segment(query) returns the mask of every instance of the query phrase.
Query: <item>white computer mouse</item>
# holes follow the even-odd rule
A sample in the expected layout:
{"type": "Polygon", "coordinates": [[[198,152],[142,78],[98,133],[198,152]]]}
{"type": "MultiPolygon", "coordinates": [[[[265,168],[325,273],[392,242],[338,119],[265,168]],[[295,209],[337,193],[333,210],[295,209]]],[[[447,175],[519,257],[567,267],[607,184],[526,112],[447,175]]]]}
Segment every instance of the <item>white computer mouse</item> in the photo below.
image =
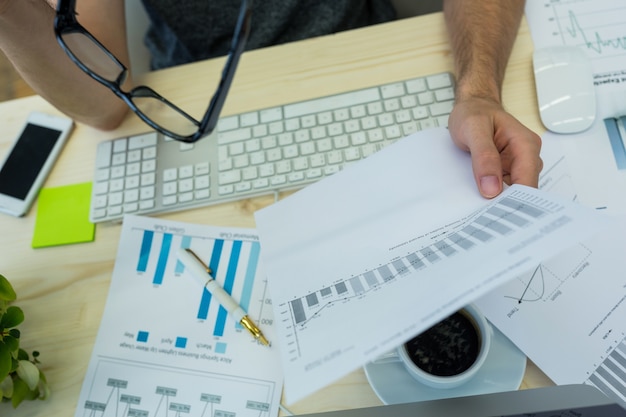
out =
{"type": "Polygon", "coordinates": [[[596,115],[596,102],[591,63],[582,49],[572,46],[556,46],[536,50],[533,55],[533,63],[538,102],[541,120],[547,129],[556,133],[568,134],[581,132],[589,128],[594,122],[596,115]]]}

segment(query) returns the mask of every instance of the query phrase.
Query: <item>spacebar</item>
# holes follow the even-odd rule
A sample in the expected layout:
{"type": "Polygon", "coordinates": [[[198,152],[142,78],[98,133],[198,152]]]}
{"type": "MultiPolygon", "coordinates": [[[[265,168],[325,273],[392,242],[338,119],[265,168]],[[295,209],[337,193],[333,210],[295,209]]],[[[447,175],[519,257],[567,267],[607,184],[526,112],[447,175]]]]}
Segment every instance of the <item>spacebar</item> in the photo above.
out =
{"type": "Polygon", "coordinates": [[[375,101],[380,100],[380,95],[378,87],[365,89],[306,101],[287,105],[284,106],[284,115],[285,119],[291,118],[324,111],[330,111],[355,105],[364,104],[375,101]]]}

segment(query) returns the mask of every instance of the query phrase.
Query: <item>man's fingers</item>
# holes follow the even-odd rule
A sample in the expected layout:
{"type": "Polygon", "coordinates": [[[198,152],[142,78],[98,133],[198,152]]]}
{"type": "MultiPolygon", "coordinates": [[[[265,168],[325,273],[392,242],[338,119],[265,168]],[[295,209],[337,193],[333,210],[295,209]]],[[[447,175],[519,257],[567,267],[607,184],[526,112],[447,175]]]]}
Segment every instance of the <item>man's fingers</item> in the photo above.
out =
{"type": "Polygon", "coordinates": [[[486,136],[479,138],[473,138],[468,144],[472,162],[474,177],[480,193],[487,198],[492,198],[498,195],[502,190],[502,165],[499,152],[495,146],[491,137],[486,136]]]}

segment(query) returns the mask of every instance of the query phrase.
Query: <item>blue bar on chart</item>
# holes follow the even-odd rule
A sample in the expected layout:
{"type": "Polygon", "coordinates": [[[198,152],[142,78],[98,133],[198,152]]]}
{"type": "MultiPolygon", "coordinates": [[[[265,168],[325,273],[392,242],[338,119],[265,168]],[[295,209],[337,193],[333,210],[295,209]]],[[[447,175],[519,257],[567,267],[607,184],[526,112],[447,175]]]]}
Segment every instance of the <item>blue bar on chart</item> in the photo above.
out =
{"type": "MultiPolygon", "coordinates": [[[[190,236],[183,236],[181,241],[180,248],[183,249],[187,249],[191,247],[191,240],[192,240],[190,236]]],[[[183,263],[179,260],[177,260],[175,270],[175,274],[179,275],[183,273],[185,268],[183,263]]]]}
{"type": "Polygon", "coordinates": [[[137,266],[137,272],[146,272],[151,250],[154,233],[153,231],[145,230],[143,234],[138,263],[137,266]]]}
{"type": "MultiPolygon", "coordinates": [[[[242,308],[247,312],[250,306],[255,277],[260,254],[260,242],[251,242],[250,252],[248,258],[248,263],[244,279],[241,297],[239,303],[242,308]]],[[[236,325],[238,329],[244,328],[241,324],[237,323],[236,325]]]]}
{"type": "Polygon", "coordinates": [[[215,352],[219,354],[225,354],[226,352],[227,344],[223,342],[217,342],[215,345],[215,352]]]}
{"type": "Polygon", "coordinates": [[[622,117],[618,120],[614,118],[610,118],[604,119],[605,126],[613,153],[616,165],[618,170],[626,170],[626,146],[625,148],[626,138],[623,139],[621,132],[622,131],[626,131],[626,119],[622,117]],[[623,129],[620,131],[620,123],[623,129]]]}
{"type": "MultiPolygon", "coordinates": [[[[222,239],[215,239],[214,244],[210,260],[208,265],[214,276],[217,272],[222,251],[224,242],[222,239]]],[[[208,290],[204,289],[197,316],[198,319],[206,320],[208,316],[208,313],[212,296],[208,290]]]]}
{"type": "Polygon", "coordinates": [[[327,288],[323,288],[320,292],[321,296],[324,297],[328,296],[332,294],[332,290],[331,287],[325,287],[327,288]]]}
{"type": "Polygon", "coordinates": [[[187,338],[185,337],[177,337],[175,343],[175,347],[178,348],[186,348],[187,342],[187,338]]]}
{"type": "Polygon", "coordinates": [[[165,270],[170,253],[171,244],[173,235],[166,232],[163,236],[162,242],[157,262],[157,266],[155,272],[153,280],[153,284],[158,285],[162,285],[163,281],[165,270]]]}
{"type": "MultiPolygon", "coordinates": [[[[233,288],[241,251],[242,241],[234,241],[232,247],[227,268],[226,276],[223,285],[223,289],[231,296],[233,288]]],[[[223,336],[228,312],[224,307],[220,305],[214,329],[213,336],[223,336]]]]}

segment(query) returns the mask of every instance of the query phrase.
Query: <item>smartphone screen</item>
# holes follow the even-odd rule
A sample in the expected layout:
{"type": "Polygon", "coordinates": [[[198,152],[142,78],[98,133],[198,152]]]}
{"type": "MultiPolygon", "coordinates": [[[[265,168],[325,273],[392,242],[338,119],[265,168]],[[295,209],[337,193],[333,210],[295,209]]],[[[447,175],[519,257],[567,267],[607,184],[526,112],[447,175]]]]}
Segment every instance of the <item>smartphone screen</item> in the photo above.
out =
{"type": "Polygon", "coordinates": [[[0,194],[5,194],[23,201],[26,197],[54,147],[61,135],[61,131],[41,126],[28,123],[10,155],[0,170],[0,194]]]}

